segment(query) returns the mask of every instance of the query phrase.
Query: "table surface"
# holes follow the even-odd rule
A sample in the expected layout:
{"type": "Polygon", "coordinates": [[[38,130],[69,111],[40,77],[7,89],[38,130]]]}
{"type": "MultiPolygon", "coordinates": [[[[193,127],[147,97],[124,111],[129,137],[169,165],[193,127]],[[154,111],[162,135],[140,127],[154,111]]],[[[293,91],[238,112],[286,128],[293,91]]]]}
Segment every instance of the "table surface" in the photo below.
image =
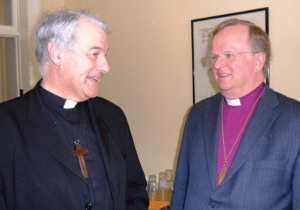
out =
{"type": "Polygon", "coordinates": [[[170,206],[170,201],[149,201],[149,205],[148,210],[160,210],[162,208],[166,206],[170,206]]]}

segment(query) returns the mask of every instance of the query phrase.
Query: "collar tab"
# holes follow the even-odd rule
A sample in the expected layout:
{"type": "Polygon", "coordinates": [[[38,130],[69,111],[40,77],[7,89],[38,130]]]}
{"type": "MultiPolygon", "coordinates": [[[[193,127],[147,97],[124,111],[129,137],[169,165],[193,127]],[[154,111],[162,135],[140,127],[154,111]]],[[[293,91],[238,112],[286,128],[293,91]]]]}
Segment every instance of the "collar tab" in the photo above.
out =
{"type": "Polygon", "coordinates": [[[237,99],[231,99],[225,98],[226,101],[229,106],[241,106],[241,102],[239,98],[237,99]]]}
{"type": "Polygon", "coordinates": [[[74,108],[77,104],[78,102],[67,99],[65,102],[64,106],[62,107],[65,109],[70,109],[74,108]]]}

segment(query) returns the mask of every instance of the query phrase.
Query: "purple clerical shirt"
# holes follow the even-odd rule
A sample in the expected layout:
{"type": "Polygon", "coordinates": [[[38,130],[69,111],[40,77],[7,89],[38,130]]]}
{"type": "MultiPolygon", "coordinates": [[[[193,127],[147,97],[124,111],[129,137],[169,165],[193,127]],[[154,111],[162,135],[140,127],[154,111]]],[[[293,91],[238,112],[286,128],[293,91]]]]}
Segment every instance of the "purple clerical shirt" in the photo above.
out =
{"type": "MultiPolygon", "coordinates": [[[[232,162],[246,128],[255,110],[258,103],[257,102],[243,130],[241,131],[242,128],[255,102],[258,98],[262,92],[264,88],[263,83],[255,89],[255,90],[239,99],[241,104],[242,105],[236,106],[229,106],[227,102],[224,98],[223,105],[223,113],[224,139],[225,145],[226,157],[228,157],[226,167],[226,174],[232,162]],[[234,144],[240,132],[241,133],[237,141],[235,146],[233,147],[234,144]],[[233,146],[232,152],[228,154],[233,146]]],[[[222,136],[222,119],[221,117],[220,127],[218,155],[218,160],[217,173],[220,174],[222,170],[225,159],[224,156],[224,152],[222,136]]],[[[218,177],[216,182],[218,185],[218,177]]]]}

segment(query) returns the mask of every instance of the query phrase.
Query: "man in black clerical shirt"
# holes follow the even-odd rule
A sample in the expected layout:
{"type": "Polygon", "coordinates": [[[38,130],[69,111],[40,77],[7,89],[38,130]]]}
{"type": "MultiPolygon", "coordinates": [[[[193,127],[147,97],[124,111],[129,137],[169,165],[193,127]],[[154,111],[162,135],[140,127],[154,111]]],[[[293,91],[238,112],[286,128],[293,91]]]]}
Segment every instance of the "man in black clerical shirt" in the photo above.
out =
{"type": "Polygon", "coordinates": [[[148,197],[145,189],[146,185],[145,177],[137,155],[125,115],[119,107],[104,99],[97,96],[101,74],[109,72],[109,66],[105,56],[108,49],[107,36],[109,32],[109,27],[105,21],[96,15],[86,11],[64,9],[44,16],[39,22],[36,34],[36,56],[39,63],[39,68],[42,78],[32,90],[20,97],[1,104],[0,111],[0,210],[9,210],[40,209],[79,210],[89,209],[104,210],[146,210],[148,206],[148,197]]]}

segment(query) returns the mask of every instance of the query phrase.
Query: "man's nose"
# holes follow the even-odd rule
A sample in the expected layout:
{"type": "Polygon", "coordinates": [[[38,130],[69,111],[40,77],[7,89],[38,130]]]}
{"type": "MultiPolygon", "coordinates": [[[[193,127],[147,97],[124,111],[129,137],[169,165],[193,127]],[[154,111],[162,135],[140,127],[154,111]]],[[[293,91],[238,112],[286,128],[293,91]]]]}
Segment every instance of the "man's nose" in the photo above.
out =
{"type": "Polygon", "coordinates": [[[224,61],[222,56],[218,56],[215,61],[214,61],[212,66],[214,70],[215,69],[218,69],[222,67],[226,64],[224,61]]]}
{"type": "Polygon", "coordinates": [[[97,66],[96,68],[102,72],[105,73],[109,72],[110,68],[107,60],[105,56],[105,54],[102,58],[98,58],[97,61],[97,66]]]}

